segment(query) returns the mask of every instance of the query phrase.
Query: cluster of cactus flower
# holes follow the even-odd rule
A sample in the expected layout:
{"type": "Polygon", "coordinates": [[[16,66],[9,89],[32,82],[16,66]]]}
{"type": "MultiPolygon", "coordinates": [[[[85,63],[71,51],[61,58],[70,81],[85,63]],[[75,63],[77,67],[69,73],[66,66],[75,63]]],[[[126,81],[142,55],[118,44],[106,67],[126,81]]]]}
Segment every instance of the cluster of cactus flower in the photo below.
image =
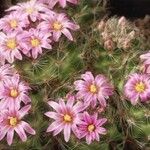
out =
{"type": "Polygon", "coordinates": [[[89,144],[95,140],[99,141],[100,137],[100,135],[102,135],[106,134],[106,129],[101,126],[105,123],[106,123],[107,119],[106,118],[102,118],[97,112],[93,113],[89,110],[96,108],[98,105],[102,108],[106,108],[106,101],[113,93],[113,87],[106,77],[102,75],[97,75],[95,78],[91,72],[85,72],[87,73],[81,75],[81,79],[74,82],[74,86],[75,92],[77,94],[71,94],[67,95],[65,99],[68,101],[65,103],[64,99],[59,99],[58,103],[54,101],[49,101],[48,104],[56,111],[50,111],[44,114],[47,116],[55,120],[52,124],[48,127],[47,132],[53,132],[54,136],[58,134],[63,130],[65,142],[69,142],[70,137],[72,131],[76,137],[80,139],[85,137],[86,139],[87,144],[89,144]]]}
{"type": "Polygon", "coordinates": [[[101,38],[101,43],[107,51],[108,50],[113,50],[117,48],[125,50],[130,49],[132,46],[133,48],[133,42],[136,40],[137,36],[135,35],[139,34],[139,33],[138,29],[131,24],[130,23],[125,17],[118,18],[112,17],[114,18],[111,18],[106,21],[103,20],[99,23],[98,28],[98,29],[101,33],[100,32],[101,38]]]}
{"type": "Polygon", "coordinates": [[[27,140],[27,136],[25,132],[25,131],[30,134],[34,135],[36,133],[35,132],[27,122],[23,121],[23,117],[28,113],[31,107],[30,102],[32,101],[30,100],[28,90],[29,92],[30,88],[25,82],[21,81],[19,74],[17,74],[17,73],[13,67],[8,64],[6,64],[0,67],[1,76],[0,74],[0,89],[1,87],[0,94],[0,110],[1,108],[0,115],[0,140],[2,140],[7,134],[7,142],[10,146],[11,145],[13,141],[14,133],[15,132],[18,134],[22,141],[26,141],[27,140]]]}
{"type": "MultiPolygon", "coordinates": [[[[75,30],[79,29],[79,26],[75,24],[75,23],[68,19],[67,15],[64,13],[57,13],[53,8],[56,3],[58,2],[56,0],[54,4],[54,1],[46,1],[50,3],[47,5],[42,2],[35,0],[30,0],[32,1],[17,4],[17,5],[11,7],[5,12],[9,13],[3,17],[0,21],[0,56],[1,62],[5,63],[5,61],[8,61],[9,63],[13,63],[15,59],[23,60],[23,55],[26,55],[27,57],[31,57],[35,59],[37,58],[39,54],[42,54],[42,51],[46,49],[48,50],[52,49],[52,44],[53,46],[54,42],[58,42],[63,33],[69,40],[73,40],[70,30],[75,30]],[[50,7],[50,5],[52,5],[54,6],[52,7],[50,7]]],[[[66,5],[66,0],[59,0],[59,2],[64,8],[66,5]]],[[[76,3],[76,1],[74,0],[68,2],[76,3]]]]}

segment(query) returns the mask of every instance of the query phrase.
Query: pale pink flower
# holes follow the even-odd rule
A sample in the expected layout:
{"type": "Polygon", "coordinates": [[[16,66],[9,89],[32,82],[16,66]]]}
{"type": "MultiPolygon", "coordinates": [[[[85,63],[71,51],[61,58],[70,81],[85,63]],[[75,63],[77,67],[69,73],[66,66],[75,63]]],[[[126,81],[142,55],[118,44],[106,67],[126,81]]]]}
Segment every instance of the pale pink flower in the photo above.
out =
{"type": "Polygon", "coordinates": [[[48,5],[50,9],[54,9],[53,8],[56,4],[58,1],[59,0],[37,0],[40,2],[48,5]]]}
{"type": "MultiPolygon", "coordinates": [[[[31,20],[32,21],[34,22],[41,19],[41,14],[47,12],[45,11],[49,11],[50,10],[46,7],[47,6],[43,4],[36,1],[36,0],[32,0],[27,2],[22,3],[18,3],[17,5],[11,7],[6,11],[16,11],[17,13],[22,15],[25,16],[29,17],[31,20]]],[[[24,19],[23,17],[22,19],[24,19]]]]}
{"type": "Polygon", "coordinates": [[[135,74],[131,74],[124,87],[124,92],[126,97],[130,100],[133,105],[136,105],[137,104],[140,99],[142,103],[143,102],[144,102],[149,100],[150,98],[150,77],[148,75],[144,74],[140,74],[134,73],[135,74]]]}
{"type": "Polygon", "coordinates": [[[97,103],[97,99],[98,100],[102,107],[106,107],[106,99],[108,99],[110,95],[114,94],[113,93],[113,89],[112,85],[111,85],[106,77],[102,75],[97,75],[94,79],[94,77],[91,72],[86,72],[86,73],[81,75],[82,80],[78,80],[74,82],[75,88],[78,91],[77,96],[79,98],[84,100],[85,105],[89,106],[91,104],[92,107],[95,107],[97,103]]]}
{"type": "Polygon", "coordinates": [[[58,41],[62,34],[64,34],[68,39],[72,41],[73,39],[72,34],[71,36],[70,30],[74,30],[74,31],[80,28],[79,27],[79,26],[69,20],[66,16],[67,15],[62,13],[60,14],[54,13],[50,15],[46,15],[48,16],[44,18],[46,20],[42,22],[38,25],[38,27],[39,29],[44,30],[48,32],[51,32],[53,36],[54,41],[58,41]]]}
{"type": "Polygon", "coordinates": [[[70,138],[71,131],[71,129],[76,136],[77,134],[77,124],[81,123],[80,122],[80,112],[84,110],[84,107],[81,102],[77,102],[74,106],[74,99],[70,98],[72,99],[68,99],[66,105],[63,99],[61,99],[60,98],[59,103],[57,103],[53,101],[49,101],[48,104],[57,112],[52,112],[52,111],[45,113],[45,115],[55,120],[52,124],[48,127],[47,132],[52,132],[53,130],[53,136],[55,136],[61,132],[63,129],[64,137],[65,141],[68,142],[70,138]]]}
{"type": "Polygon", "coordinates": [[[149,52],[145,54],[142,54],[140,57],[140,58],[143,64],[143,68],[142,68],[144,73],[149,74],[150,74],[150,52],[149,52]]]}
{"type": "Polygon", "coordinates": [[[86,137],[86,140],[87,144],[91,144],[91,142],[95,140],[99,141],[100,139],[100,135],[105,135],[106,133],[106,129],[101,126],[106,123],[107,119],[106,118],[102,118],[98,119],[98,115],[97,113],[93,115],[90,115],[86,112],[84,112],[82,116],[82,121],[79,125],[78,129],[79,131],[78,130],[79,134],[78,137],[81,138],[86,137]]]}
{"type": "Polygon", "coordinates": [[[6,80],[2,83],[4,84],[0,84],[0,99],[1,99],[0,103],[0,107],[3,108],[14,107],[18,108],[20,107],[20,103],[23,102],[25,104],[29,103],[30,101],[31,103],[31,100],[28,95],[28,92],[30,88],[25,82],[20,81],[20,78],[18,74],[14,75],[13,77],[5,79],[6,80]]]}
{"type": "Polygon", "coordinates": [[[16,30],[18,31],[19,29],[19,31],[28,26],[29,22],[27,17],[22,15],[23,14],[18,14],[17,12],[14,12],[10,13],[11,14],[5,16],[1,19],[0,20],[0,30],[4,30],[2,31],[8,33],[6,32],[10,32],[16,30]]]}
{"type": "Polygon", "coordinates": [[[28,54],[31,51],[32,56],[35,60],[38,56],[38,54],[42,54],[42,49],[52,49],[52,46],[50,45],[51,41],[50,38],[51,34],[44,31],[41,31],[37,29],[33,29],[33,28],[28,31],[30,32],[25,32],[20,36],[21,40],[20,44],[23,49],[22,51],[24,54],[28,54]]]}
{"type": "Polygon", "coordinates": [[[39,1],[49,5],[51,9],[52,8],[57,4],[55,3],[58,3],[59,1],[60,6],[64,8],[65,7],[67,6],[67,2],[71,3],[76,5],[78,2],[78,0],[39,0],[39,1]]]}
{"type": "Polygon", "coordinates": [[[62,8],[66,7],[67,3],[68,2],[73,4],[77,4],[78,2],[78,0],[58,0],[59,3],[61,7],[64,7],[62,8]]]}
{"type": "Polygon", "coordinates": [[[8,64],[7,64],[0,66],[0,82],[3,82],[9,78],[13,75],[15,74],[15,72],[12,66],[8,64]]]}
{"type": "Polygon", "coordinates": [[[7,34],[5,34],[1,32],[0,35],[0,50],[4,57],[9,63],[13,63],[15,58],[20,59],[18,60],[22,60],[22,56],[20,51],[21,49],[19,42],[20,44],[20,40],[19,33],[14,31],[15,32],[11,32],[7,34]]]}
{"type": "Polygon", "coordinates": [[[28,123],[22,120],[23,117],[27,114],[28,114],[28,112],[31,107],[32,106],[28,105],[24,107],[19,110],[11,109],[2,110],[0,114],[0,140],[2,140],[5,136],[6,134],[7,136],[7,142],[10,146],[11,145],[13,141],[15,131],[19,136],[20,138],[24,143],[27,139],[27,136],[25,132],[25,131],[30,134],[35,135],[35,130],[32,128],[31,127],[28,123]]]}

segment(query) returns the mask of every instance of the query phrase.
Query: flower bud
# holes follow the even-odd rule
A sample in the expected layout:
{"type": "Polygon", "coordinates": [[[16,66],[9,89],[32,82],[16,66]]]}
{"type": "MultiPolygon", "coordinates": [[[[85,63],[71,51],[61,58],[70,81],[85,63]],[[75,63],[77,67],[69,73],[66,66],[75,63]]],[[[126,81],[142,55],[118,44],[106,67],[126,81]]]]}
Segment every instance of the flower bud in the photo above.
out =
{"type": "Polygon", "coordinates": [[[125,26],[126,24],[126,19],[123,15],[118,21],[118,26],[125,26]]]}
{"type": "Polygon", "coordinates": [[[104,48],[108,50],[113,50],[115,47],[115,45],[113,41],[109,39],[110,40],[105,41],[104,44],[104,48]]]}
{"type": "Polygon", "coordinates": [[[103,31],[105,27],[105,22],[103,20],[99,23],[98,28],[100,31],[103,31]]]}

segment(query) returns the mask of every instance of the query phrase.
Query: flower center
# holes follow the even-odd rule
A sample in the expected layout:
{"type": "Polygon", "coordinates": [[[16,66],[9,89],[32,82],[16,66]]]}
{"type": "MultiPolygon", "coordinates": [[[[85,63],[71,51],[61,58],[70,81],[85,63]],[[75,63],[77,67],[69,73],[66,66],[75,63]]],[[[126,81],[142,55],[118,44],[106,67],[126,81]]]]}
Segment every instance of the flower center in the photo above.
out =
{"type": "Polygon", "coordinates": [[[90,87],[90,92],[95,93],[97,92],[97,88],[93,83],[90,87]]]}
{"type": "Polygon", "coordinates": [[[65,122],[71,123],[70,122],[72,121],[72,117],[70,115],[66,114],[65,114],[63,118],[65,122]]]}
{"type": "Polygon", "coordinates": [[[32,39],[31,41],[31,45],[34,47],[38,47],[40,45],[40,41],[39,40],[35,38],[36,39],[32,39]]]}
{"type": "Polygon", "coordinates": [[[14,39],[9,39],[6,44],[8,48],[12,50],[16,48],[17,47],[16,40],[14,39]]]}
{"type": "Polygon", "coordinates": [[[18,91],[15,89],[11,89],[10,92],[10,96],[14,98],[16,98],[18,95],[18,91]]]}
{"type": "Polygon", "coordinates": [[[18,24],[16,20],[11,20],[10,23],[11,28],[16,28],[18,24]]]}
{"type": "Polygon", "coordinates": [[[26,11],[28,14],[32,14],[34,11],[34,9],[32,8],[27,8],[26,11]]]}
{"type": "Polygon", "coordinates": [[[12,126],[16,126],[18,122],[17,118],[15,117],[10,117],[9,120],[9,124],[12,126]]]}
{"type": "Polygon", "coordinates": [[[146,88],[145,84],[142,82],[138,83],[137,83],[135,87],[135,90],[140,93],[144,92],[146,88]]]}
{"type": "Polygon", "coordinates": [[[53,26],[54,30],[58,31],[62,29],[63,26],[62,25],[60,22],[57,21],[53,23],[53,26]]]}
{"type": "Polygon", "coordinates": [[[88,130],[89,132],[93,132],[95,130],[95,126],[92,124],[88,126],[88,130]]]}

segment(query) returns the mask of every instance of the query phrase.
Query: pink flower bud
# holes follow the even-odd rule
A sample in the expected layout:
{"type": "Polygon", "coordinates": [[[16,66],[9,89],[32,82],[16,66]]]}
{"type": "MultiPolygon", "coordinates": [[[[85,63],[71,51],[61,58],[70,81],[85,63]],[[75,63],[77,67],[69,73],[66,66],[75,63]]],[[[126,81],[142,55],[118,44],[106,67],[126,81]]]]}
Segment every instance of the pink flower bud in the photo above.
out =
{"type": "Polygon", "coordinates": [[[105,41],[104,46],[105,49],[109,50],[113,50],[115,47],[115,45],[113,41],[109,39],[110,40],[105,41]]]}
{"type": "Polygon", "coordinates": [[[118,25],[121,26],[125,26],[126,24],[126,19],[123,15],[118,21],[118,25]]]}
{"type": "Polygon", "coordinates": [[[122,48],[126,50],[126,49],[130,48],[131,45],[131,41],[127,40],[126,39],[123,43],[122,48]]]}
{"type": "Polygon", "coordinates": [[[129,34],[129,38],[132,39],[135,37],[135,31],[131,31],[129,34]]]}
{"type": "Polygon", "coordinates": [[[104,30],[105,26],[105,22],[103,20],[99,23],[98,28],[100,31],[104,30]]]}

